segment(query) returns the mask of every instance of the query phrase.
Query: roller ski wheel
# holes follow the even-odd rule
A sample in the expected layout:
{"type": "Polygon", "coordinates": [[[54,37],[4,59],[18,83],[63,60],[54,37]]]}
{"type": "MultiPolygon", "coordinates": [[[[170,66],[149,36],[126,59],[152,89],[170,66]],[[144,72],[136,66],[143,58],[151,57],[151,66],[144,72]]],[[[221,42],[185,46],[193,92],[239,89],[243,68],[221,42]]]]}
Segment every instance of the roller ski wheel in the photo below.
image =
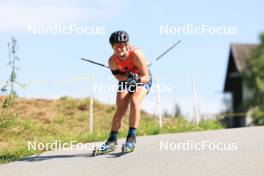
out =
{"type": "Polygon", "coordinates": [[[99,147],[95,148],[93,151],[92,156],[94,157],[99,155],[103,155],[111,152],[115,150],[117,146],[117,144],[113,142],[109,144],[104,144],[99,147]]]}

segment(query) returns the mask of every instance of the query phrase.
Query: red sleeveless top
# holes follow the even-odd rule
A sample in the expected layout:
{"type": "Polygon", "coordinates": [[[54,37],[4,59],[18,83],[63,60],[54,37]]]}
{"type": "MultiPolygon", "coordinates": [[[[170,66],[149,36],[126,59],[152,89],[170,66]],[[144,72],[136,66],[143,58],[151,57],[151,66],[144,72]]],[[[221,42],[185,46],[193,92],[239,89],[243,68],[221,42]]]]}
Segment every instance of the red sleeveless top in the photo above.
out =
{"type": "Polygon", "coordinates": [[[139,74],[140,72],[137,66],[135,66],[135,64],[133,60],[133,59],[135,55],[134,50],[135,50],[134,48],[130,48],[128,52],[128,57],[125,59],[118,59],[120,58],[116,55],[114,55],[114,61],[118,68],[121,72],[130,72],[139,74]]]}

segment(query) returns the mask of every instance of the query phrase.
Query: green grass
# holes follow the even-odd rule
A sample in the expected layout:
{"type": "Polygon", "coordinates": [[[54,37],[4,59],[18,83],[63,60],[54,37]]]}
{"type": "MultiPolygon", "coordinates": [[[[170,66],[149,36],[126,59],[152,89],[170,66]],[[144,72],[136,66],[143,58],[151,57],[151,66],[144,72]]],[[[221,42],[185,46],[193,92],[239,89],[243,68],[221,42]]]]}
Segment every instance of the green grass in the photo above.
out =
{"type": "MultiPolygon", "coordinates": [[[[101,103],[97,101],[94,101],[94,132],[89,135],[89,99],[75,99],[67,97],[63,97],[57,100],[50,100],[32,99],[28,100],[22,99],[18,99],[15,109],[18,115],[17,117],[10,118],[0,129],[0,163],[5,163],[16,160],[23,157],[43,152],[44,151],[27,150],[27,141],[46,142],[54,142],[55,140],[59,140],[63,143],[73,141],[84,143],[96,141],[102,141],[106,139],[110,130],[110,126],[113,115],[115,111],[115,106],[101,103]]],[[[169,133],[175,133],[189,131],[195,131],[217,129],[223,128],[223,126],[215,120],[204,120],[199,125],[189,122],[183,118],[164,118],[164,124],[162,128],[159,128],[158,119],[147,113],[142,112],[140,125],[138,129],[138,135],[153,135],[169,133]]],[[[125,137],[128,129],[128,117],[125,116],[122,128],[118,137],[125,137]]]]}

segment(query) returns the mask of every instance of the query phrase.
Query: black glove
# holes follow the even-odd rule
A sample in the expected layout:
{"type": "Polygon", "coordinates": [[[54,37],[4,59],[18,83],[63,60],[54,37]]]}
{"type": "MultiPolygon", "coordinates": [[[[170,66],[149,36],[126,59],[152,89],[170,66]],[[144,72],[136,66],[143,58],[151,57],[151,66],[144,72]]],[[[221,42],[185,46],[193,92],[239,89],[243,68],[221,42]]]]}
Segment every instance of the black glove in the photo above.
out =
{"type": "Polygon", "coordinates": [[[138,74],[133,73],[129,73],[128,75],[127,84],[128,92],[131,93],[135,92],[136,88],[137,88],[137,84],[139,81],[139,79],[138,74]]]}

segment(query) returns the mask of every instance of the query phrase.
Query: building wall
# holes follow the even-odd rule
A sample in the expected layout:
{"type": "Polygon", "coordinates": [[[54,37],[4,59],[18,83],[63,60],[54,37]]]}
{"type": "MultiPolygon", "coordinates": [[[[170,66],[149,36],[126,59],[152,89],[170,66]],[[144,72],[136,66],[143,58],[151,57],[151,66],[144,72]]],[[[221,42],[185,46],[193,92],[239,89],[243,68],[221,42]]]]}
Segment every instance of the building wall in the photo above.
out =
{"type": "MultiPolygon", "coordinates": [[[[253,97],[253,94],[252,90],[250,90],[246,85],[244,81],[243,84],[243,104],[246,104],[248,100],[248,99],[253,97]]],[[[244,109],[244,110],[246,113],[245,122],[245,126],[251,126],[252,124],[251,111],[250,113],[249,109],[244,109]]]]}
{"type": "Polygon", "coordinates": [[[233,110],[234,114],[233,119],[233,125],[232,123],[231,127],[244,127],[245,125],[245,118],[243,106],[243,89],[242,78],[240,77],[236,77],[232,79],[232,85],[233,103],[233,110]]]}

